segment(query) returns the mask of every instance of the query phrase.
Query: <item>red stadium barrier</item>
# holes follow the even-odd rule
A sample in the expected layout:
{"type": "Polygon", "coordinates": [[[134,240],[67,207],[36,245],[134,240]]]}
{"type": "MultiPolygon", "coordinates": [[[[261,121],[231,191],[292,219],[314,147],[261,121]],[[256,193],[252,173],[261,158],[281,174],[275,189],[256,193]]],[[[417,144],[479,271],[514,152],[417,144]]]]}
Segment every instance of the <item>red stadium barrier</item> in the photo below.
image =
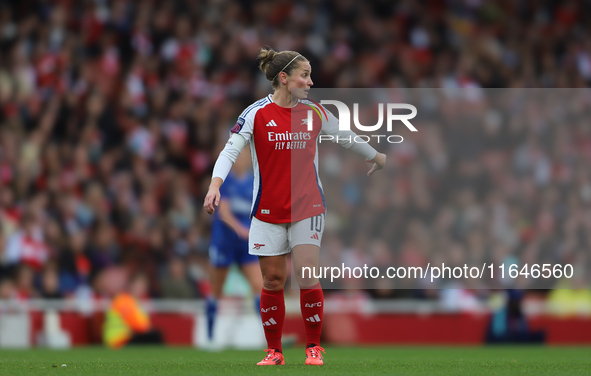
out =
{"type": "Polygon", "coordinates": [[[591,318],[587,318],[577,317],[561,318],[541,316],[529,319],[530,326],[532,330],[541,330],[546,332],[546,343],[557,345],[568,345],[591,344],[591,318]]]}
{"type": "MultiPolygon", "coordinates": [[[[67,312],[59,312],[61,328],[70,335],[72,345],[76,346],[102,343],[102,334],[101,332],[104,313],[98,312],[90,316],[81,314],[76,312],[67,312]]],[[[166,344],[171,345],[185,345],[190,346],[194,344],[193,339],[194,325],[195,321],[192,315],[177,313],[154,313],[150,315],[154,328],[162,332],[166,344]]],[[[31,322],[31,343],[36,345],[38,336],[43,330],[43,312],[37,311],[30,312],[31,322]]]]}
{"type": "MultiPolygon", "coordinates": [[[[438,344],[471,345],[483,344],[490,315],[460,314],[425,314],[389,314],[364,315],[358,314],[325,314],[324,342],[334,344],[438,344]]],[[[532,330],[546,330],[546,343],[555,345],[580,344],[591,344],[591,318],[572,318],[564,319],[552,317],[537,317],[530,320],[532,330]]],[[[151,315],[155,328],[162,331],[166,343],[170,345],[193,345],[194,325],[194,317],[186,314],[170,313],[155,313],[151,315]]],[[[71,312],[60,313],[62,328],[71,335],[73,345],[84,345],[94,343],[91,324],[92,318],[71,312]]],[[[297,335],[299,342],[305,342],[305,332],[301,317],[294,315],[287,315],[284,326],[284,333],[297,335]]],[[[39,311],[31,314],[33,326],[33,339],[42,329],[42,315],[39,311]]]]}
{"type": "Polygon", "coordinates": [[[173,313],[156,313],[151,315],[151,317],[154,328],[160,330],[162,333],[166,344],[171,345],[194,345],[193,337],[195,321],[193,315],[173,313]]]}
{"type": "MultiPolygon", "coordinates": [[[[348,345],[395,344],[431,344],[476,345],[483,344],[490,320],[490,314],[432,312],[424,314],[408,312],[389,312],[365,313],[329,310],[324,317],[323,343],[348,345]]],[[[576,317],[562,318],[536,314],[528,319],[531,330],[546,332],[546,343],[552,345],[572,345],[591,344],[591,317],[576,317]]],[[[196,336],[197,310],[175,312],[160,310],[150,315],[155,328],[161,331],[166,343],[170,345],[193,346],[197,344],[196,336]]],[[[104,313],[100,310],[93,313],[82,313],[71,309],[59,310],[59,327],[69,334],[71,346],[77,346],[101,343],[104,313]]],[[[31,346],[39,345],[44,333],[44,312],[38,308],[30,308],[28,315],[30,322],[29,341],[31,346]]],[[[305,331],[301,316],[294,311],[287,314],[283,333],[295,335],[300,343],[305,341],[305,331]]],[[[21,314],[27,315],[25,310],[21,314]]]]}
{"type": "Polygon", "coordinates": [[[479,344],[484,341],[486,330],[489,320],[489,315],[463,314],[438,314],[427,315],[407,314],[378,314],[370,316],[355,314],[336,314],[326,315],[325,325],[326,341],[332,343],[363,344],[456,344],[460,345],[479,344]],[[343,326],[348,330],[342,330],[343,326]]]}

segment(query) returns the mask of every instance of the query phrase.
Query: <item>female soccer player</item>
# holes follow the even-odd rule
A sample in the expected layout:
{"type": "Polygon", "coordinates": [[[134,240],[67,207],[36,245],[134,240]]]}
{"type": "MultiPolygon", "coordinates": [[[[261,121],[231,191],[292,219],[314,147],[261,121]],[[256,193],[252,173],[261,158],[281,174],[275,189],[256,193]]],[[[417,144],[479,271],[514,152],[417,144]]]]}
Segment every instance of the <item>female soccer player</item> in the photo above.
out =
{"type": "Polygon", "coordinates": [[[224,283],[228,272],[228,268],[233,262],[237,263],[241,271],[249,283],[255,297],[255,310],[260,311],[260,298],[259,294],[262,288],[262,279],[259,269],[257,256],[249,254],[248,239],[252,201],[253,173],[249,166],[249,161],[247,155],[243,153],[238,158],[220,190],[221,199],[219,209],[212,223],[211,240],[209,250],[210,262],[212,266],[211,274],[212,294],[207,300],[206,311],[207,316],[208,338],[211,344],[214,340],[214,325],[218,309],[217,301],[221,298],[224,283]]]}
{"type": "Polygon", "coordinates": [[[261,49],[259,56],[261,69],[274,88],[274,93],[254,103],[243,111],[232,131],[232,135],[215,164],[211,183],[204,204],[205,210],[212,215],[219,204],[220,194],[219,190],[233,163],[245,145],[249,142],[255,177],[251,214],[252,220],[249,235],[249,253],[258,256],[263,279],[263,287],[261,297],[261,316],[268,347],[266,356],[258,365],[285,365],[281,344],[282,329],[285,315],[284,288],[287,275],[286,261],[287,253],[291,252],[297,281],[300,287],[300,303],[307,335],[306,358],[305,365],[323,365],[322,348],[319,344],[323,313],[323,293],[317,278],[305,278],[301,272],[303,267],[318,268],[319,250],[324,227],[325,204],[322,188],[317,172],[317,141],[320,133],[336,136],[332,138],[344,147],[352,150],[374,163],[368,175],[385,166],[386,157],[365,143],[353,143],[355,135],[352,131],[339,131],[337,118],[324,108],[306,99],[309,90],[313,83],[310,77],[311,67],[308,60],[299,53],[292,51],[277,52],[271,49],[261,49]],[[308,129],[308,110],[312,110],[312,130],[308,129]]]}

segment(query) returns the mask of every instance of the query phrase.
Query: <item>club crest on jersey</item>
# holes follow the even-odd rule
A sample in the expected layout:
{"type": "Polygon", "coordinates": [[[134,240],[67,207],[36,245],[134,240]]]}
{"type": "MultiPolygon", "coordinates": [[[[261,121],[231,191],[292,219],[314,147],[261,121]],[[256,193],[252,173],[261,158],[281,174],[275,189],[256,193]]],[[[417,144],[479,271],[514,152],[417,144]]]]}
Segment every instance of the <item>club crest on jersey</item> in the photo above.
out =
{"type": "Polygon", "coordinates": [[[237,122],[233,128],[231,129],[231,133],[239,133],[241,130],[245,122],[245,119],[241,117],[239,117],[237,122]]]}

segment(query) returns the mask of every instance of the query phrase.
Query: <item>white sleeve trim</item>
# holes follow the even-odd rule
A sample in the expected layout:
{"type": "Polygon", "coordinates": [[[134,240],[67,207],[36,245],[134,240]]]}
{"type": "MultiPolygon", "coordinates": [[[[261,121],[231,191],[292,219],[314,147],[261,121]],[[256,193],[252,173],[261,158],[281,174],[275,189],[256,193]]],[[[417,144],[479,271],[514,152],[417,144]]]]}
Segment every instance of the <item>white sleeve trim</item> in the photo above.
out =
{"type": "Polygon", "coordinates": [[[231,168],[243,149],[247,142],[243,136],[238,134],[234,133],[230,138],[221,152],[214,166],[212,178],[220,177],[224,182],[231,168]]]}

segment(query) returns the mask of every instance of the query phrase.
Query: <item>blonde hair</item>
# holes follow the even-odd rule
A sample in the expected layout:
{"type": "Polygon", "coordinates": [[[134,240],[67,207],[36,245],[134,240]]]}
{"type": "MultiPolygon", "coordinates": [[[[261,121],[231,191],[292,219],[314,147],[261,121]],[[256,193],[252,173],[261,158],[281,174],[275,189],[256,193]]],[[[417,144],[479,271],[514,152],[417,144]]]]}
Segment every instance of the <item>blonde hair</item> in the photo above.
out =
{"type": "Polygon", "coordinates": [[[278,52],[268,47],[265,47],[260,50],[258,57],[260,61],[259,68],[264,72],[267,79],[272,82],[272,85],[275,89],[279,87],[279,78],[278,80],[279,73],[284,72],[289,75],[296,69],[299,67],[300,62],[309,62],[306,58],[297,52],[293,51],[284,51],[278,52]]]}

